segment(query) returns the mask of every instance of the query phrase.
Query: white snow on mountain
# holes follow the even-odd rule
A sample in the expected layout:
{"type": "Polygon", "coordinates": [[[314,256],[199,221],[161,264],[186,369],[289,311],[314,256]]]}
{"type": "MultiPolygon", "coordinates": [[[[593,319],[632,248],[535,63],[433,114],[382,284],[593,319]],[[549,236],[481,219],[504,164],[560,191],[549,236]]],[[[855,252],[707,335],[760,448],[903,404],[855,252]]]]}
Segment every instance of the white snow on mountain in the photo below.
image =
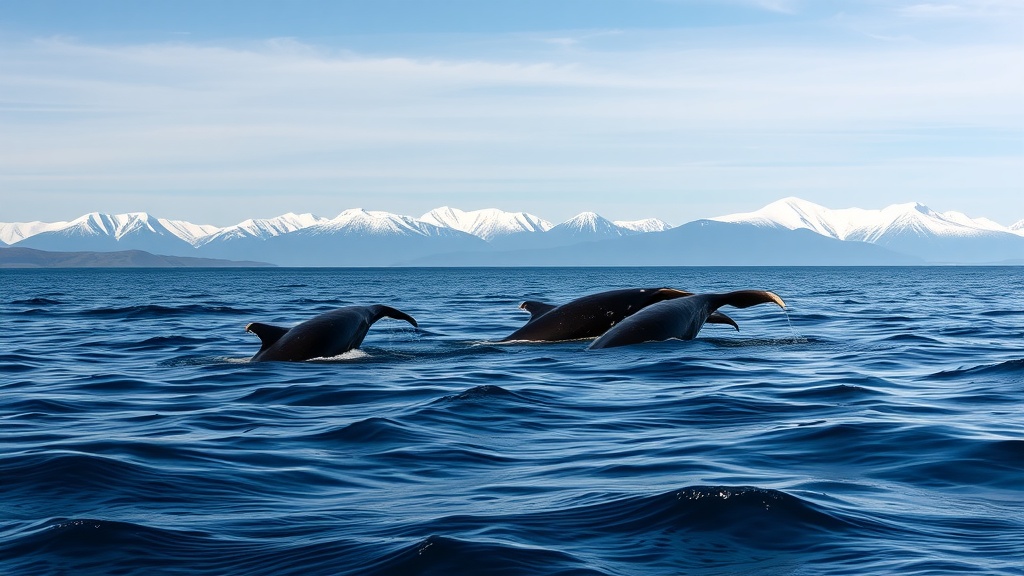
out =
{"type": "Polygon", "coordinates": [[[450,228],[471,234],[488,241],[501,236],[525,232],[544,232],[554,227],[551,223],[536,216],[523,212],[508,212],[497,209],[484,209],[472,211],[465,211],[445,206],[433,210],[421,216],[419,220],[436,226],[450,228]]]}
{"type": "Polygon", "coordinates": [[[196,239],[216,231],[218,228],[213,226],[197,225],[182,221],[177,221],[155,218],[144,212],[139,212],[111,215],[94,212],[85,215],[56,230],[70,235],[93,236],[108,236],[118,240],[130,235],[151,233],[162,236],[168,233],[193,245],[196,239]]]}
{"type": "Polygon", "coordinates": [[[938,213],[923,205],[916,203],[895,204],[879,210],[870,210],[855,208],[832,210],[802,199],[789,197],[772,203],[754,212],[722,216],[711,219],[725,222],[746,223],[761,226],[777,226],[792,229],[805,228],[837,239],[876,242],[885,235],[895,233],[908,233],[949,237],[970,237],[992,232],[1010,232],[1010,229],[985,218],[973,219],[958,212],[938,213]]]}
{"type": "Polygon", "coordinates": [[[131,213],[111,215],[93,212],[73,220],[60,230],[65,233],[86,236],[108,236],[118,239],[130,232],[141,227],[149,227],[148,214],[144,213],[131,213]]]}
{"type": "MultiPolygon", "coordinates": [[[[301,231],[305,234],[431,236],[467,233],[487,241],[498,240],[510,246],[537,247],[668,230],[670,226],[658,219],[612,222],[593,212],[585,212],[557,225],[529,213],[486,209],[465,211],[445,206],[431,211],[418,219],[386,212],[357,209],[345,210],[332,220],[308,214],[290,213],[267,219],[251,219],[226,227],[193,224],[185,221],[156,218],[144,212],[111,215],[94,212],[68,222],[40,222],[0,223],[0,241],[9,245],[42,234],[49,246],[60,241],[72,247],[106,238],[122,245],[144,242],[165,242],[179,239],[194,247],[217,246],[221,241],[246,238],[264,240],[301,231]]],[[[1024,237],[1024,219],[1006,227],[986,218],[975,218],[953,211],[938,213],[918,203],[895,204],[879,210],[855,208],[831,209],[797,198],[790,197],[771,203],[757,211],[716,217],[711,220],[793,229],[805,228],[836,239],[876,242],[899,235],[920,237],[973,238],[995,233],[1009,233],[1024,237]]]]}
{"type": "Polygon", "coordinates": [[[411,235],[428,236],[436,236],[445,228],[417,220],[413,218],[382,211],[368,211],[358,208],[344,211],[331,220],[306,228],[312,234],[360,234],[374,236],[398,235],[405,236],[411,235]]]}
{"type": "Polygon", "coordinates": [[[1013,232],[1019,235],[1024,236],[1024,219],[1023,219],[1009,226],[1009,229],[1013,232]]]}
{"type": "Polygon", "coordinates": [[[659,232],[667,230],[671,228],[669,224],[657,218],[647,218],[647,219],[628,221],[613,221],[614,224],[620,227],[640,233],[655,232],[659,232]]]}
{"type": "MultiPolygon", "coordinates": [[[[782,227],[790,229],[806,228],[824,235],[842,239],[848,231],[849,223],[838,223],[832,215],[833,211],[813,203],[790,197],[772,203],[754,212],[734,214],[716,217],[709,219],[725,222],[751,224],[766,227],[782,227]]],[[[851,220],[858,215],[848,214],[851,220]]]]}
{"type": "Polygon", "coordinates": [[[67,226],[69,222],[46,222],[32,221],[34,222],[16,223],[0,223],[0,242],[7,244],[12,244],[21,240],[43,232],[59,230],[67,226]]]}
{"type": "Polygon", "coordinates": [[[319,217],[309,213],[300,214],[289,213],[272,218],[266,219],[248,219],[238,224],[222,228],[216,228],[193,243],[197,246],[207,244],[211,242],[247,238],[257,238],[264,239],[327,222],[327,218],[319,217]]]}
{"type": "Polygon", "coordinates": [[[959,224],[964,226],[993,231],[1005,232],[1011,229],[985,217],[973,218],[973,219],[962,213],[953,211],[948,211],[938,214],[941,218],[949,222],[959,224]]]}
{"type": "Polygon", "coordinates": [[[173,234],[192,245],[196,246],[205,238],[220,231],[222,228],[211,225],[197,225],[184,221],[176,220],[158,219],[158,222],[173,234]]]}
{"type": "Polygon", "coordinates": [[[43,233],[58,232],[71,236],[97,237],[106,236],[119,240],[128,235],[150,233],[162,236],[169,234],[193,245],[200,239],[219,230],[215,225],[197,225],[184,221],[155,218],[144,212],[138,212],[110,215],[93,212],[68,222],[58,222],[0,223],[0,240],[9,244],[43,233]]]}
{"type": "Polygon", "coordinates": [[[633,231],[618,225],[593,212],[583,212],[564,222],[552,228],[551,232],[569,233],[576,234],[588,234],[606,237],[621,236],[633,233],[633,231]]]}

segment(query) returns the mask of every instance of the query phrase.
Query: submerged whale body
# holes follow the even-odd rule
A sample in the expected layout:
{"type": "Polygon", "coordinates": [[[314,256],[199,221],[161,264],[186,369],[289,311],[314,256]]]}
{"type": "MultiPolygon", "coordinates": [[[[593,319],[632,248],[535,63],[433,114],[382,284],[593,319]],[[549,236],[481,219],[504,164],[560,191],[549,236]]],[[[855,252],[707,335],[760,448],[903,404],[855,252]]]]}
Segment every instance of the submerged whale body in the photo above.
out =
{"type": "Polygon", "coordinates": [[[416,328],[417,324],[412,317],[394,308],[382,305],[344,307],[320,314],[289,329],[262,323],[249,323],[245,331],[257,334],[263,345],[250,361],[297,361],[336,356],[360,346],[371,326],[383,317],[405,320],[416,328]]]}
{"type": "MultiPolygon", "coordinates": [[[[627,318],[654,304],[669,300],[692,296],[692,293],[665,287],[659,288],[635,288],[614,290],[584,296],[562,305],[555,305],[534,301],[523,302],[519,307],[531,313],[531,319],[522,327],[501,341],[559,341],[597,338],[627,318]]],[[[715,313],[708,316],[706,322],[728,324],[739,328],[732,319],[722,314],[715,313]]]]}
{"type": "Polygon", "coordinates": [[[663,301],[652,305],[626,318],[620,323],[610,329],[591,344],[587,349],[598,349],[635,344],[643,342],[668,340],[674,338],[686,340],[693,339],[704,325],[720,306],[728,305],[739,308],[745,308],[764,303],[773,303],[785,309],[785,304],[780,297],[770,291],[744,290],[720,294],[699,294],[663,301]]]}

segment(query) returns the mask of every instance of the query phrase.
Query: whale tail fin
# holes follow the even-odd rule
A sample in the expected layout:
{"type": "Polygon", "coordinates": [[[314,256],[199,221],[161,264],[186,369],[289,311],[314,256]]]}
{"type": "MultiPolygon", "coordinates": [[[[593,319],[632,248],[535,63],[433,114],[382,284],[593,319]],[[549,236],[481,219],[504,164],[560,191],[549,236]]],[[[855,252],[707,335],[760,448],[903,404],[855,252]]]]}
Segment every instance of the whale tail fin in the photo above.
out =
{"type": "Polygon", "coordinates": [[[275,343],[289,331],[289,328],[285,328],[257,322],[247,324],[244,330],[257,335],[260,339],[262,344],[259,352],[264,351],[275,343]]]}
{"type": "Polygon", "coordinates": [[[374,322],[382,317],[387,317],[400,320],[403,320],[409,323],[414,327],[419,327],[415,319],[407,314],[401,311],[391,307],[383,305],[374,305],[374,322]]]}
{"type": "Polygon", "coordinates": [[[719,312],[714,312],[707,317],[706,323],[713,324],[725,324],[733,326],[739,332],[739,327],[737,323],[730,317],[726,315],[719,312]]]}
{"type": "Polygon", "coordinates": [[[537,301],[526,301],[519,305],[519,308],[525,310],[531,314],[531,318],[527,323],[532,322],[549,311],[557,307],[556,305],[549,304],[537,301]]]}
{"type": "Polygon", "coordinates": [[[714,304],[714,309],[725,305],[729,305],[738,308],[745,308],[760,304],[769,303],[773,303],[777,305],[781,308],[785,309],[785,303],[779,296],[770,291],[750,290],[743,290],[715,295],[714,304]]]}

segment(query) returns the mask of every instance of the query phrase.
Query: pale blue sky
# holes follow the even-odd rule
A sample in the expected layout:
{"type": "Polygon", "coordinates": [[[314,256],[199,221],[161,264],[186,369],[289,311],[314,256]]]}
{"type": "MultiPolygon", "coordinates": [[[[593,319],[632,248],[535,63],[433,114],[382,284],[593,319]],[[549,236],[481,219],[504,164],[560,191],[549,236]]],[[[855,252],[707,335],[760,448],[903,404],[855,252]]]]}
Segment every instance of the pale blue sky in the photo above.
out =
{"type": "Polygon", "coordinates": [[[675,225],[703,217],[753,210],[784,196],[798,196],[831,208],[875,208],[912,201],[1009,224],[1024,218],[1024,6],[1020,0],[899,1],[693,0],[225,1],[0,1],[0,221],[67,220],[88,212],[146,211],[158,216],[221,225],[293,211],[332,217],[346,208],[361,207],[417,216],[437,206],[523,210],[557,222],[589,209],[613,219],[661,218],[675,225]]]}

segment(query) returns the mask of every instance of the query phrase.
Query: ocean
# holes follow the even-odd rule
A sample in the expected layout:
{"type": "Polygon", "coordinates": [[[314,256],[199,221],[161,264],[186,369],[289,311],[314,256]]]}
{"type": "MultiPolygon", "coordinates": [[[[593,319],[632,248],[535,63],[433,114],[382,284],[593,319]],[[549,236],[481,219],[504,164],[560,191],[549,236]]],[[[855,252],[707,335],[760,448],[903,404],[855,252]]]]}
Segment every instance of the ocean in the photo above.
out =
{"type": "Polygon", "coordinates": [[[0,270],[0,574],[279,575],[1024,574],[1024,267],[722,268],[242,269],[92,269],[0,270]],[[741,328],[706,325],[697,338],[587,351],[585,342],[498,344],[530,317],[517,306],[526,299],[560,303],[605,289],[663,286],[692,291],[773,290],[788,303],[785,311],[771,305],[724,310],[741,328]],[[289,326],[336,307],[381,303],[415,316],[420,328],[385,318],[372,327],[361,349],[336,358],[298,363],[249,363],[260,341],[243,329],[252,320],[289,326]]]}

